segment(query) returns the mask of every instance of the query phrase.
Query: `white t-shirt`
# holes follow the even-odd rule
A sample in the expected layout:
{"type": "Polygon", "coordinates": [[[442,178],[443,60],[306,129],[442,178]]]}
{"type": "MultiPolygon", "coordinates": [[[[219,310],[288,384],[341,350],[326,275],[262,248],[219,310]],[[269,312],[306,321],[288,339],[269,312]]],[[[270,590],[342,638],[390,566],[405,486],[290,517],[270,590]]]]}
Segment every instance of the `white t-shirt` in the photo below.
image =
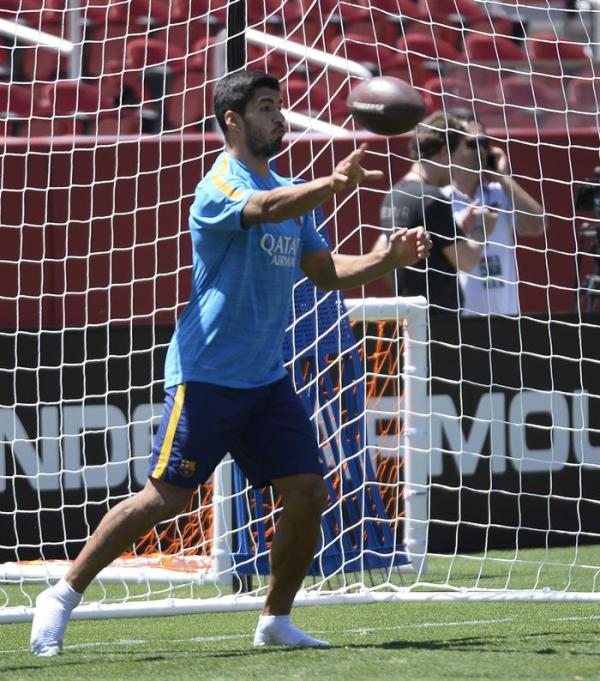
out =
{"type": "Polygon", "coordinates": [[[518,282],[518,274],[515,249],[515,233],[514,212],[511,199],[498,182],[477,186],[474,196],[470,197],[454,187],[448,187],[444,190],[447,196],[452,196],[452,208],[457,219],[469,204],[478,199],[481,206],[498,209],[498,218],[493,233],[486,239],[480,261],[470,272],[460,272],[459,277],[463,300],[462,305],[464,315],[485,314],[498,314],[514,316],[519,315],[518,282]]]}

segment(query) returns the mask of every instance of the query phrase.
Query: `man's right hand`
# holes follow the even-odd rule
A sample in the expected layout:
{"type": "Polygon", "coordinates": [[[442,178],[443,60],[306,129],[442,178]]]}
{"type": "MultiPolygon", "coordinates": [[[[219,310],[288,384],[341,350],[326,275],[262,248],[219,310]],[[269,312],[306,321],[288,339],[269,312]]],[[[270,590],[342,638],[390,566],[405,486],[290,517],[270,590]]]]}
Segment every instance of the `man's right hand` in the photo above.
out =
{"type": "Polygon", "coordinates": [[[483,235],[478,235],[484,238],[491,235],[495,228],[498,217],[498,211],[486,207],[482,207],[478,200],[468,205],[466,209],[462,211],[457,221],[465,236],[478,239],[474,232],[477,228],[482,226],[484,228],[483,235]]]}
{"type": "Polygon", "coordinates": [[[386,250],[385,260],[391,270],[401,267],[413,265],[427,258],[430,252],[432,245],[432,241],[429,235],[422,226],[409,229],[403,228],[398,230],[392,234],[388,240],[385,235],[381,235],[376,242],[370,252],[382,250],[386,250]]]}
{"type": "Polygon", "coordinates": [[[336,165],[334,171],[330,177],[330,187],[334,193],[352,188],[360,184],[364,181],[377,181],[384,178],[383,172],[378,170],[369,170],[362,167],[361,164],[368,146],[365,142],[361,146],[336,165]]]}

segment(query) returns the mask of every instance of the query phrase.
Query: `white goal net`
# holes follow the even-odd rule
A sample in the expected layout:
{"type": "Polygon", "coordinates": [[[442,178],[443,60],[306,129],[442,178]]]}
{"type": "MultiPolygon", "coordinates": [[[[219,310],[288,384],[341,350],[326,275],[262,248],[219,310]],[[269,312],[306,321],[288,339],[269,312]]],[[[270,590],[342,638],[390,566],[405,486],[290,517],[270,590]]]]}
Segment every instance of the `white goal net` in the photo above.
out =
{"type": "MultiPolygon", "coordinates": [[[[506,204],[492,206],[512,232],[501,246],[514,267],[513,280],[493,270],[492,246],[484,268],[465,273],[487,289],[517,286],[516,314],[475,314],[430,308],[381,281],[343,296],[319,292],[299,279],[284,352],[299,393],[312,418],[328,469],[329,506],[323,518],[320,546],[298,603],[421,598],[594,599],[600,567],[598,513],[600,473],[599,182],[593,171],[599,162],[597,59],[600,9],[595,3],[471,0],[252,1],[200,0],[18,0],[0,16],[0,122],[3,134],[0,185],[0,395],[0,620],[29,619],[37,592],[62,575],[108,509],[143,486],[161,407],[164,356],[174,325],[188,297],[191,257],[186,218],[195,188],[223,145],[211,108],[214,85],[232,63],[267,70],[279,79],[291,132],[276,162],[278,173],[304,179],[323,176],[361,141],[369,141],[366,165],[384,170],[386,181],[335,197],[316,217],[333,248],[343,253],[366,253],[381,232],[380,209],[386,195],[410,168],[408,136],[382,139],[356,127],[344,104],[348,91],[360,80],[382,74],[403,78],[419,90],[428,109],[473,116],[487,128],[486,143],[504,150],[509,169],[485,171],[486,186],[506,175],[542,207],[546,229],[539,235],[516,234],[519,219],[536,213],[511,187],[506,204]]],[[[183,513],[144,536],[94,581],[75,617],[112,616],[258,607],[266,589],[269,547],[280,510],[271,490],[252,490],[229,459],[183,513]]],[[[451,166],[454,181],[462,168],[451,166]]]]}

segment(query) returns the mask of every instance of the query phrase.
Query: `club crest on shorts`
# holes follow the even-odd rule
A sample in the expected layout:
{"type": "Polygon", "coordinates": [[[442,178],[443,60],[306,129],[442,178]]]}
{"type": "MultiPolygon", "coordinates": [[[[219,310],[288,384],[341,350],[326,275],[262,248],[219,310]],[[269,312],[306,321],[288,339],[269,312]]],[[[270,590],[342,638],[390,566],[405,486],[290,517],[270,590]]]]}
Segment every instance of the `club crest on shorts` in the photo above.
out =
{"type": "Polygon", "coordinates": [[[196,470],[197,463],[192,460],[187,460],[183,459],[179,464],[177,469],[178,475],[185,478],[189,478],[193,476],[196,470]]]}

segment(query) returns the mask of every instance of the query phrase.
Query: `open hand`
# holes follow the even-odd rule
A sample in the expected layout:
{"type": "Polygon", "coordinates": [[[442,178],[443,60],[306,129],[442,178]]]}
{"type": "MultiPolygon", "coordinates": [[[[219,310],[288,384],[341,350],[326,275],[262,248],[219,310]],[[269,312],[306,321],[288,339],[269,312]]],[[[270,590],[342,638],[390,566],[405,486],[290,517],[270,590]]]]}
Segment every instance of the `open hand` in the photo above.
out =
{"type": "Polygon", "coordinates": [[[350,189],[360,184],[364,181],[376,181],[384,178],[383,172],[378,170],[368,170],[360,166],[369,145],[362,143],[359,148],[354,151],[348,156],[337,164],[331,176],[331,187],[334,192],[350,189]]]}

